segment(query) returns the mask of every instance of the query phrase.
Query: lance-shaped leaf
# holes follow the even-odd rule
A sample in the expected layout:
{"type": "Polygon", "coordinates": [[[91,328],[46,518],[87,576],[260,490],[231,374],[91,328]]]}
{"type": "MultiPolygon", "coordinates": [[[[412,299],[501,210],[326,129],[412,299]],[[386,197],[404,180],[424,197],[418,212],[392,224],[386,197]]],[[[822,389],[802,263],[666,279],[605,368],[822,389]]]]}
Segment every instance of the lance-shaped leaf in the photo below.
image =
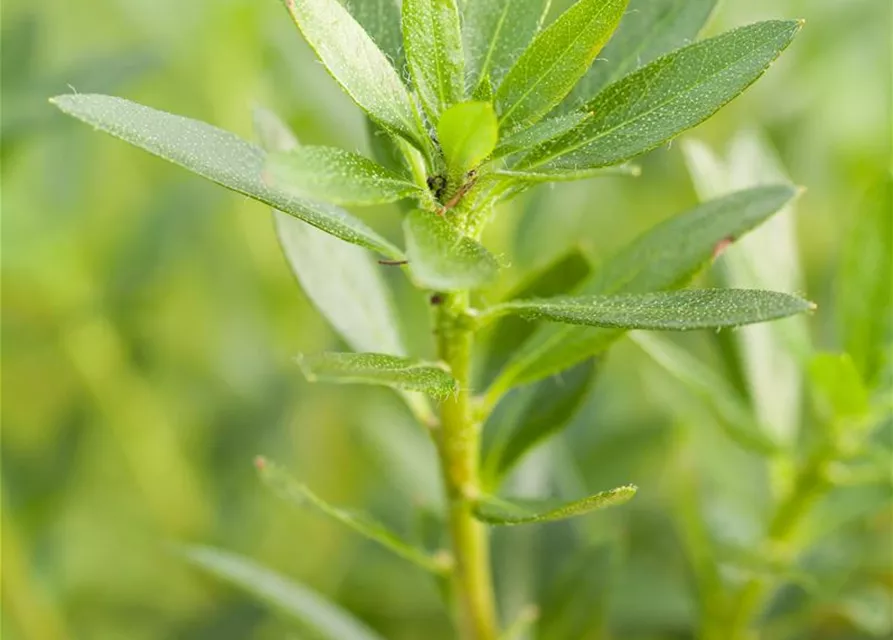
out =
{"type": "Polygon", "coordinates": [[[515,301],[498,305],[485,312],[484,317],[514,313],[530,320],[540,320],[607,328],[684,331],[688,330],[729,328],[769,321],[812,310],[814,305],[796,296],[779,292],[731,289],[708,289],[636,294],[573,296],[515,301]]]}
{"type": "Polygon", "coordinates": [[[496,92],[496,102],[502,130],[507,131],[534,123],[560,103],[591,65],[598,53],[615,29],[627,4],[627,0],[578,0],[575,4],[538,35],[509,70],[496,92]]]}
{"type": "Polygon", "coordinates": [[[404,222],[409,268],[413,279],[417,285],[431,290],[446,292],[483,287],[495,279],[499,267],[497,261],[485,248],[475,241],[464,236],[441,215],[417,209],[409,215],[404,222]]]}
{"type": "Polygon", "coordinates": [[[570,107],[584,103],[595,97],[602,89],[660,56],[694,41],[708,20],[718,0],[632,0],[616,32],[600,54],[598,59],[588,72],[574,88],[566,103],[570,107]]]}
{"type": "MultiPolygon", "coordinates": [[[[621,293],[640,293],[674,288],[683,285],[709,261],[718,245],[735,240],[782,208],[796,196],[798,190],[789,186],[772,186],[746,190],[706,203],[657,225],[603,264],[596,274],[580,287],[577,294],[606,295],[621,293]]],[[[553,375],[603,350],[622,334],[616,330],[547,325],[538,330],[519,350],[503,371],[488,393],[496,397],[511,387],[553,375]]]]}
{"type": "Polygon", "coordinates": [[[297,361],[306,378],[311,382],[319,381],[335,383],[381,385],[407,391],[418,391],[437,399],[445,399],[457,391],[457,383],[445,367],[438,364],[382,354],[364,353],[325,353],[310,356],[304,355],[298,356],[297,361]]]}
{"type": "Polygon", "coordinates": [[[637,177],[641,175],[641,169],[638,165],[630,164],[617,165],[619,166],[580,170],[546,170],[542,171],[532,170],[495,170],[493,174],[513,179],[520,184],[532,184],[552,182],[567,182],[587,179],[609,177],[637,177]]]}
{"type": "Polygon", "coordinates": [[[256,463],[261,479],[277,495],[288,503],[302,508],[313,507],[368,539],[377,543],[403,558],[428,571],[438,574],[444,573],[449,567],[443,561],[439,561],[423,550],[405,541],[378,522],[363,514],[330,505],[314,493],[309,488],[292,477],[280,466],[264,458],[257,458],[256,463]]]}
{"type": "Polygon", "coordinates": [[[383,640],[383,638],[347,611],[300,583],[255,563],[239,555],[210,547],[190,546],[183,549],[184,556],[198,567],[212,575],[239,588],[299,623],[304,628],[310,629],[321,638],[327,640],[383,640]]]}
{"type": "Polygon", "coordinates": [[[397,0],[362,0],[345,3],[349,11],[382,51],[390,60],[395,69],[402,70],[404,65],[402,35],[400,25],[400,8],[397,0]]]}
{"type": "Polygon", "coordinates": [[[270,154],[266,164],[267,182],[277,189],[293,192],[298,195],[345,205],[372,205],[394,202],[407,197],[427,195],[418,186],[395,173],[358,154],[331,147],[301,146],[289,152],[270,154]]]}
{"type": "Polygon", "coordinates": [[[465,84],[464,56],[460,26],[460,19],[456,0],[403,0],[402,25],[405,50],[409,68],[418,96],[431,123],[437,123],[445,109],[464,100],[465,84]]]}
{"type": "Polygon", "coordinates": [[[797,21],[769,21],[743,27],[668,54],[608,87],[584,107],[594,115],[573,131],[542,146],[524,159],[519,168],[547,167],[554,169],[579,169],[600,167],[620,163],[657,147],[684,131],[704,121],[756,81],[791,42],[802,25],[797,21]]]}
{"type": "Polygon", "coordinates": [[[204,123],[150,108],[122,99],[108,96],[83,94],[58,96],[51,101],[61,110],[101,130],[192,171],[216,183],[270,205],[342,240],[368,248],[395,259],[403,256],[399,250],[356,218],[337,208],[308,201],[288,192],[268,186],[262,178],[265,155],[262,149],[230,133],[204,123]]]}
{"type": "Polygon", "coordinates": [[[438,139],[446,159],[450,175],[462,178],[470,170],[476,167],[492,153],[497,143],[498,125],[495,113],[491,104],[486,102],[468,102],[455,105],[444,112],[437,126],[438,139]]]}
{"type": "Polygon", "coordinates": [[[412,99],[397,72],[370,36],[338,0],[283,0],[303,35],[332,76],[352,99],[371,117],[387,128],[424,148],[427,146],[427,136],[422,127],[412,99]]]}
{"type": "Polygon", "coordinates": [[[484,84],[498,86],[506,72],[514,62],[520,52],[524,51],[540,28],[550,5],[550,0],[494,0],[485,2],[475,0],[466,3],[464,10],[463,34],[465,38],[465,45],[469,82],[469,86],[476,88],[484,84]]]}
{"type": "Polygon", "coordinates": [[[479,499],[474,503],[473,512],[477,519],[490,525],[513,525],[546,522],[560,520],[582,515],[597,510],[626,503],[638,492],[636,486],[628,485],[602,492],[574,502],[565,502],[554,500],[504,499],[490,496],[479,499]]]}
{"type": "Polygon", "coordinates": [[[494,152],[494,157],[502,157],[539,146],[576,128],[592,114],[580,111],[544,120],[534,125],[503,137],[499,142],[494,152]]]}

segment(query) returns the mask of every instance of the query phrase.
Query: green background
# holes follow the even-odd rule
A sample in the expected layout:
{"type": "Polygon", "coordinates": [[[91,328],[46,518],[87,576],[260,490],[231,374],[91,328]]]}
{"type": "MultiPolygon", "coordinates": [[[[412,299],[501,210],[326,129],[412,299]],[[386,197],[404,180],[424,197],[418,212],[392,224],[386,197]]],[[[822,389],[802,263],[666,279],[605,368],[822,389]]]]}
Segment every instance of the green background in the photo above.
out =
{"type": "MultiPolygon", "coordinates": [[[[279,251],[268,210],[64,117],[46,103],[49,96],[70,91],[114,93],[251,137],[251,107],[264,104],[286,117],[303,141],[368,152],[361,114],[325,74],[276,0],[92,0],[81,2],[5,0],[2,17],[2,634],[10,640],[306,637],[248,597],[201,574],[174,553],[178,542],[208,543],[245,554],[331,596],[392,639],[451,637],[436,588],[417,570],[324,518],[285,507],[258,484],[251,462],[256,453],[272,456],[333,503],[363,506],[403,532],[413,531],[413,507],[436,493],[427,459],[412,453],[425,445],[392,396],[384,391],[306,384],[291,359],[296,352],[339,348],[339,342],[300,291],[279,251]]],[[[681,391],[625,341],[612,350],[598,384],[553,456],[563,486],[594,490],[629,482],[641,486],[633,505],[577,523],[498,532],[498,570],[506,598],[564,583],[550,598],[591,620],[604,615],[608,623],[585,631],[553,631],[554,638],[690,638],[695,597],[667,513],[676,476],[703,465],[707,486],[728,486],[744,506],[724,521],[745,531],[759,522],[761,487],[746,486],[758,461],[730,447],[704,415],[667,400],[681,391]],[[693,464],[678,455],[680,441],[693,433],[709,465],[693,464]],[[567,566],[583,570],[582,580],[562,582],[567,566]]],[[[807,24],[795,44],[754,88],[689,135],[720,149],[743,129],[759,129],[770,140],[793,181],[808,188],[796,207],[799,250],[807,294],[820,308],[809,320],[814,343],[827,351],[841,348],[835,311],[841,248],[866,191],[890,165],[890,3],[885,0],[727,0],[709,26],[710,33],[764,18],[804,17],[807,24]]],[[[504,208],[486,241],[501,252],[513,251],[502,289],[518,279],[521,267],[543,263],[575,243],[602,257],[656,222],[697,202],[677,143],[645,157],[643,178],[591,181],[541,189],[535,233],[514,240],[525,199],[504,208]]],[[[794,632],[829,638],[892,637],[889,488],[879,484],[870,509],[856,510],[827,551],[827,563],[852,573],[840,598],[815,606],[794,632]],[[863,553],[854,570],[852,548],[863,553]]],[[[394,269],[391,280],[407,306],[403,325],[423,350],[431,345],[425,310],[394,269]]],[[[392,239],[399,239],[400,214],[394,207],[359,212],[392,239]]],[[[709,336],[682,340],[708,357],[718,359],[709,336]]]]}

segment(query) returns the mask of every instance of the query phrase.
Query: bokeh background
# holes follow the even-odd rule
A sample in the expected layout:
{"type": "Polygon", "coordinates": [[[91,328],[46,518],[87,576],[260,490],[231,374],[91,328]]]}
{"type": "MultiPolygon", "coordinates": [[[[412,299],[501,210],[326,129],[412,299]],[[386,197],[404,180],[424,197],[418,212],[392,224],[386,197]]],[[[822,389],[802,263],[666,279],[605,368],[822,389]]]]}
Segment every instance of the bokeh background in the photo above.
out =
{"type": "MultiPolygon", "coordinates": [[[[321,517],[285,506],[260,486],[251,464],[255,453],[271,455],[335,503],[363,506],[402,531],[412,532],[414,508],[436,499],[429,449],[396,400],[385,391],[308,385],[296,371],[293,354],[340,347],[336,338],[299,289],[280,252],[268,210],[62,116],[45,99],[69,91],[114,93],[251,137],[251,107],[260,103],[284,115],[303,141],[367,150],[363,119],[313,58],[277,0],[91,0],[82,2],[3,0],[2,16],[2,635],[9,640],[300,638],[302,632],[240,592],[203,575],[175,552],[180,542],[210,544],[244,554],[330,596],[391,638],[449,638],[449,626],[436,587],[412,567],[321,517]]],[[[506,531],[495,538],[503,592],[516,602],[555,584],[552,638],[692,638],[695,604],[683,550],[670,522],[674,478],[694,468],[708,487],[749,484],[755,461],[725,442],[707,415],[634,346],[624,341],[613,350],[583,410],[551,453],[560,486],[585,491],[634,481],[642,490],[631,506],[575,524],[506,531]],[[697,422],[696,439],[707,443],[679,455],[681,435],[697,422]]],[[[796,209],[797,254],[804,276],[803,290],[821,309],[807,321],[816,347],[838,351],[842,343],[836,308],[842,247],[867,190],[890,167],[890,1],[886,0],[726,0],[708,28],[710,33],[769,17],[804,17],[807,25],[791,49],[749,93],[688,135],[720,150],[743,130],[761,132],[793,181],[808,188],[796,209]]],[[[576,242],[602,257],[654,223],[698,202],[677,142],[644,159],[644,176],[548,187],[504,209],[487,241],[515,256],[502,288],[517,280],[521,267],[544,263],[576,242]],[[539,209],[533,224],[523,211],[533,197],[539,209]],[[518,237],[520,219],[535,227],[518,237]]],[[[822,558],[847,575],[834,597],[818,598],[795,626],[795,638],[891,638],[890,488],[881,481],[840,522],[822,558]]],[[[402,323],[422,351],[431,347],[424,308],[395,269],[390,280],[407,310],[402,323]]],[[[392,238],[398,238],[400,214],[394,207],[359,212],[392,238]]],[[[709,359],[720,351],[704,336],[682,341],[709,359]]],[[[745,506],[756,502],[753,487],[730,489],[745,506]]]]}

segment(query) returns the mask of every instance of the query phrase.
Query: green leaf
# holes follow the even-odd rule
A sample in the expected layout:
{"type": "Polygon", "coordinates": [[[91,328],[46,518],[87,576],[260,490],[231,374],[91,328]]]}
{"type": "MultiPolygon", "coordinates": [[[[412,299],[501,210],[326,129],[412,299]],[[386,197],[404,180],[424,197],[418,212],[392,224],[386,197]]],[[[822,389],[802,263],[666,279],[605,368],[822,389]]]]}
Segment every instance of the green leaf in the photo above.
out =
{"type": "Polygon", "coordinates": [[[853,360],[848,354],[821,353],[813,357],[809,365],[809,373],[816,402],[823,417],[830,422],[842,422],[846,426],[852,426],[848,423],[861,421],[868,417],[871,409],[869,393],[853,360]]]}
{"type": "Polygon", "coordinates": [[[615,33],[587,74],[575,87],[566,103],[572,107],[588,101],[597,95],[602,89],[660,56],[694,41],[710,17],[718,0],[631,0],[628,9],[615,33]]]}
{"type": "Polygon", "coordinates": [[[337,0],[283,0],[304,37],[333,77],[353,100],[371,117],[387,129],[413,142],[423,149],[427,148],[428,140],[411,97],[397,72],[366,31],[337,0]]]}
{"type": "Polygon", "coordinates": [[[400,25],[400,9],[397,0],[354,0],[346,3],[347,8],[356,20],[369,35],[381,50],[390,60],[394,69],[402,70],[404,65],[403,52],[403,43],[400,25]]]}
{"type": "Polygon", "coordinates": [[[500,140],[493,154],[497,158],[502,157],[533,148],[557,137],[575,128],[592,114],[584,112],[576,112],[547,119],[539,122],[530,127],[522,129],[515,133],[507,135],[500,140]]]}
{"type": "Polygon", "coordinates": [[[768,321],[806,312],[815,306],[801,298],[788,294],[759,290],[707,289],[606,296],[569,296],[508,302],[492,307],[484,313],[484,317],[512,313],[531,320],[544,320],[598,327],[632,329],[684,331],[689,330],[727,328],[768,321]]]}
{"type": "Polygon", "coordinates": [[[311,202],[266,185],[262,179],[265,155],[262,149],[230,133],[201,122],[149,108],[123,99],[100,95],[79,94],[59,96],[51,101],[63,111],[101,130],[192,171],[216,183],[270,205],[342,240],[368,248],[395,259],[403,257],[399,250],[356,218],[337,208],[311,202]]]}
{"type": "Polygon", "coordinates": [[[417,285],[431,290],[447,292],[482,287],[492,282],[497,275],[499,266],[496,260],[485,248],[475,241],[462,235],[441,215],[417,209],[407,217],[404,224],[410,272],[417,285]]]}
{"type": "Polygon", "coordinates": [[[570,518],[608,507],[624,504],[634,497],[637,491],[636,486],[629,485],[601,492],[577,501],[566,503],[553,500],[503,499],[490,496],[479,499],[474,504],[474,514],[477,519],[490,525],[513,525],[554,521],[570,518]]]}
{"type": "MultiPolygon", "coordinates": [[[[274,210],[274,220],[279,241],[286,258],[302,289],[313,304],[346,343],[356,351],[404,355],[405,347],[399,332],[399,323],[391,295],[382,277],[380,267],[364,249],[346,243],[279,211],[274,210]],[[339,265],[336,271],[329,267],[333,264],[339,265]]],[[[298,147],[298,141],[282,122],[268,110],[256,109],[254,113],[255,130],[264,148],[273,151],[289,151],[298,147]]]]}
{"type": "Polygon", "coordinates": [[[244,557],[210,547],[190,546],[184,548],[184,556],[199,568],[245,591],[280,612],[296,620],[326,640],[385,640],[351,614],[300,583],[259,565],[244,557]]]}
{"type": "Polygon", "coordinates": [[[468,102],[455,105],[444,112],[437,126],[438,139],[446,159],[450,175],[462,178],[468,171],[477,167],[492,153],[497,143],[498,127],[496,116],[491,103],[481,102],[468,102]]]}
{"type": "MultiPolygon", "coordinates": [[[[684,284],[710,260],[718,244],[735,240],[764,221],[791,201],[798,192],[791,186],[773,186],[746,190],[706,203],[657,225],[606,262],[576,293],[588,295],[607,295],[623,293],[641,293],[675,288],[684,284]]],[[[516,385],[535,381],[557,373],[605,349],[623,333],[613,330],[597,330],[574,327],[548,325],[540,329],[521,347],[494,384],[489,393],[497,395],[516,385]]]]}
{"type": "Polygon", "coordinates": [[[318,381],[335,383],[380,385],[402,390],[422,392],[436,399],[444,399],[457,392],[457,384],[446,368],[438,364],[382,354],[366,353],[325,353],[310,356],[304,355],[298,356],[297,361],[308,381],[313,382],[318,381]]]}
{"type": "Polygon", "coordinates": [[[641,175],[641,168],[637,165],[626,164],[613,167],[583,170],[558,170],[536,171],[496,170],[493,174],[509,178],[514,178],[516,182],[523,184],[534,184],[550,182],[565,182],[604,177],[637,177],[641,175]]]}
{"type": "Polygon", "coordinates": [[[311,506],[363,536],[379,544],[399,556],[432,573],[443,574],[449,567],[445,563],[434,558],[423,550],[412,545],[399,537],[381,524],[363,514],[332,506],[320,498],[307,487],[290,476],[284,468],[264,458],[257,458],[256,463],[261,479],[276,494],[285,501],[302,508],[311,506]]]}
{"type": "Polygon", "coordinates": [[[493,0],[489,1],[471,0],[466,3],[463,27],[469,82],[469,86],[476,87],[486,84],[498,85],[517,57],[527,46],[541,27],[552,0],[493,0]]]}
{"type": "Polygon", "coordinates": [[[692,354],[663,337],[652,333],[633,332],[628,335],[634,343],[658,365],[704,403],[715,416],[720,427],[729,438],[747,450],[763,455],[776,455],[783,449],[769,434],[762,429],[748,404],[726,380],[712,368],[692,354]]]}
{"type": "Polygon", "coordinates": [[[393,202],[409,197],[427,195],[418,186],[361,155],[336,148],[326,147],[301,146],[289,152],[272,154],[267,158],[266,169],[267,180],[274,188],[295,193],[300,196],[348,205],[372,205],[393,202]]]}
{"type": "Polygon", "coordinates": [[[509,131],[534,123],[560,103],[589,68],[602,47],[616,28],[627,4],[627,0],[579,0],[536,37],[513,65],[497,89],[496,102],[502,130],[509,131]]]}
{"type": "Polygon", "coordinates": [[[409,69],[417,92],[426,114],[432,124],[439,121],[442,113],[451,106],[462,101],[465,93],[465,67],[459,13],[455,0],[403,0],[402,25],[404,42],[409,69]]]}
{"type": "Polygon", "coordinates": [[[843,343],[866,381],[873,385],[892,362],[893,348],[893,213],[893,175],[887,175],[867,193],[853,220],[846,242],[837,278],[838,317],[843,343]]]}
{"type": "Polygon", "coordinates": [[[791,42],[802,25],[797,21],[769,21],[743,27],[668,54],[608,87],[584,107],[594,115],[575,130],[542,146],[525,158],[518,168],[581,169],[603,167],[619,163],[656,148],[682,132],[704,121],[756,81],[791,42]]]}

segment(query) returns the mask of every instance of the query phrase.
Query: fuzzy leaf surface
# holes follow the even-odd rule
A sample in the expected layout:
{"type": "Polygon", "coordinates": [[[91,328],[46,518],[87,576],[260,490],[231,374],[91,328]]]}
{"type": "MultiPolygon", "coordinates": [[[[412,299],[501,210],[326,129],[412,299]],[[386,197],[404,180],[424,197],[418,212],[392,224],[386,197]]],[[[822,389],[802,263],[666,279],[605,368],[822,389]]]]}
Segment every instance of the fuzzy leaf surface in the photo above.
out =
{"type": "Polygon", "coordinates": [[[403,44],[402,35],[400,26],[401,22],[400,6],[397,0],[359,0],[346,3],[348,9],[357,21],[392,63],[395,69],[402,70],[404,65],[403,44]]]}
{"type": "Polygon", "coordinates": [[[601,492],[573,502],[564,502],[553,500],[505,499],[493,497],[486,497],[479,500],[474,504],[474,514],[477,519],[490,525],[515,525],[547,522],[565,519],[586,514],[593,511],[623,504],[633,498],[638,490],[635,486],[629,485],[601,492]]]}
{"type": "Polygon", "coordinates": [[[582,123],[590,115],[584,112],[575,112],[543,120],[529,127],[503,137],[499,142],[494,153],[494,157],[502,157],[533,148],[543,144],[574,129],[582,123]]]}
{"type": "Polygon", "coordinates": [[[414,280],[419,286],[435,291],[449,292],[458,290],[479,288],[493,282],[498,272],[499,266],[493,255],[477,242],[460,234],[442,215],[416,209],[404,221],[409,269],[414,280]]]}
{"type": "Polygon", "coordinates": [[[314,355],[302,355],[297,358],[298,363],[307,380],[311,382],[317,381],[348,384],[365,384],[386,386],[401,390],[422,392],[436,399],[445,399],[457,391],[457,382],[443,366],[413,359],[374,353],[339,353],[331,352],[314,355]]]}
{"type": "Polygon", "coordinates": [[[602,89],[662,55],[695,41],[717,5],[717,0],[632,0],[617,30],[589,71],[575,87],[567,102],[568,106],[577,106],[594,98],[602,89]]]}
{"type": "Polygon", "coordinates": [[[443,572],[444,566],[440,565],[427,553],[402,539],[383,525],[364,514],[333,506],[319,497],[306,486],[295,479],[281,466],[262,458],[257,461],[259,473],[262,480],[274,493],[287,502],[301,508],[312,507],[346,526],[362,536],[379,544],[399,556],[428,571],[439,574],[443,572]]]}
{"type": "Polygon", "coordinates": [[[425,133],[422,129],[411,97],[398,74],[385,55],[366,31],[338,0],[284,0],[286,6],[304,37],[332,76],[361,109],[385,127],[423,147],[427,144],[425,133]]]}
{"type": "Polygon", "coordinates": [[[359,220],[338,208],[308,201],[285,191],[271,187],[264,183],[262,175],[266,155],[261,148],[225,131],[199,121],[157,110],[122,99],[103,95],[78,94],[55,97],[52,102],[64,112],[116,137],[187,169],[218,184],[272,206],[342,240],[376,251],[391,258],[400,259],[402,252],[359,220]]]}
{"type": "Polygon", "coordinates": [[[425,195],[418,186],[364,156],[333,147],[301,146],[289,152],[271,154],[268,158],[265,170],[268,182],[275,188],[294,192],[298,195],[344,205],[373,205],[393,202],[415,195],[425,195]]]}
{"type": "Polygon", "coordinates": [[[465,86],[465,68],[459,11],[455,0],[403,0],[402,24],[404,43],[410,73],[422,105],[431,123],[437,123],[445,109],[464,100],[465,86]]]}
{"type": "Polygon", "coordinates": [[[492,153],[496,145],[498,136],[498,125],[496,115],[491,104],[486,102],[468,102],[455,105],[443,113],[437,128],[439,141],[444,153],[451,176],[463,176],[470,170],[476,167],[492,153]]]}
{"type": "Polygon", "coordinates": [[[543,167],[576,170],[608,166],[622,162],[660,146],[682,132],[701,123],[741,93],[762,75],[794,38],[802,24],[797,21],[767,21],[739,28],[668,54],[608,87],[584,107],[594,115],[576,129],[546,144],[534,151],[519,164],[519,168],[543,167]]]}
{"type": "MultiPolygon", "coordinates": [[[[709,262],[718,244],[737,239],[781,209],[796,196],[797,190],[790,186],[771,186],[745,190],[706,203],[655,226],[603,264],[595,274],[574,293],[582,295],[610,295],[624,293],[643,293],[675,288],[683,285],[709,262]]],[[[538,330],[516,353],[494,384],[494,393],[504,391],[516,385],[535,381],[559,372],[605,349],[623,333],[617,330],[547,325],[538,330]]]]}
{"type": "Polygon", "coordinates": [[[520,52],[524,51],[539,30],[550,5],[551,0],[494,0],[490,1],[468,0],[465,5],[463,30],[469,81],[469,86],[475,88],[485,83],[497,86],[520,52]]]}
{"type": "MultiPolygon", "coordinates": [[[[273,213],[277,235],[284,254],[302,289],[316,308],[346,343],[355,351],[404,355],[405,349],[391,293],[381,276],[381,268],[363,248],[346,243],[275,209],[273,213]]],[[[255,131],[264,148],[269,151],[285,152],[298,148],[298,142],[290,130],[271,112],[257,108],[254,113],[255,131]]]]}
{"type": "Polygon", "coordinates": [[[184,548],[184,556],[199,568],[214,576],[239,588],[316,633],[324,640],[384,640],[381,636],[347,611],[300,583],[255,563],[242,556],[210,547],[192,546],[184,548]]]}
{"type": "Polygon", "coordinates": [[[770,291],[727,289],[694,290],[601,296],[566,296],[553,298],[513,301],[491,308],[490,313],[500,314],[513,313],[532,321],[543,320],[596,327],[630,329],[684,331],[688,330],[729,328],[769,321],[809,311],[814,305],[799,297],[788,294],[770,291]]]}
{"type": "Polygon", "coordinates": [[[617,26],[629,0],[579,0],[538,35],[517,60],[506,75],[496,92],[496,103],[502,130],[507,131],[533,124],[562,101],[588,69],[617,26]]]}
{"type": "Polygon", "coordinates": [[[605,177],[638,177],[641,173],[641,169],[638,165],[630,164],[617,165],[619,166],[580,170],[542,170],[497,170],[492,173],[496,175],[512,178],[519,183],[534,184],[552,182],[566,182],[605,177]]]}

